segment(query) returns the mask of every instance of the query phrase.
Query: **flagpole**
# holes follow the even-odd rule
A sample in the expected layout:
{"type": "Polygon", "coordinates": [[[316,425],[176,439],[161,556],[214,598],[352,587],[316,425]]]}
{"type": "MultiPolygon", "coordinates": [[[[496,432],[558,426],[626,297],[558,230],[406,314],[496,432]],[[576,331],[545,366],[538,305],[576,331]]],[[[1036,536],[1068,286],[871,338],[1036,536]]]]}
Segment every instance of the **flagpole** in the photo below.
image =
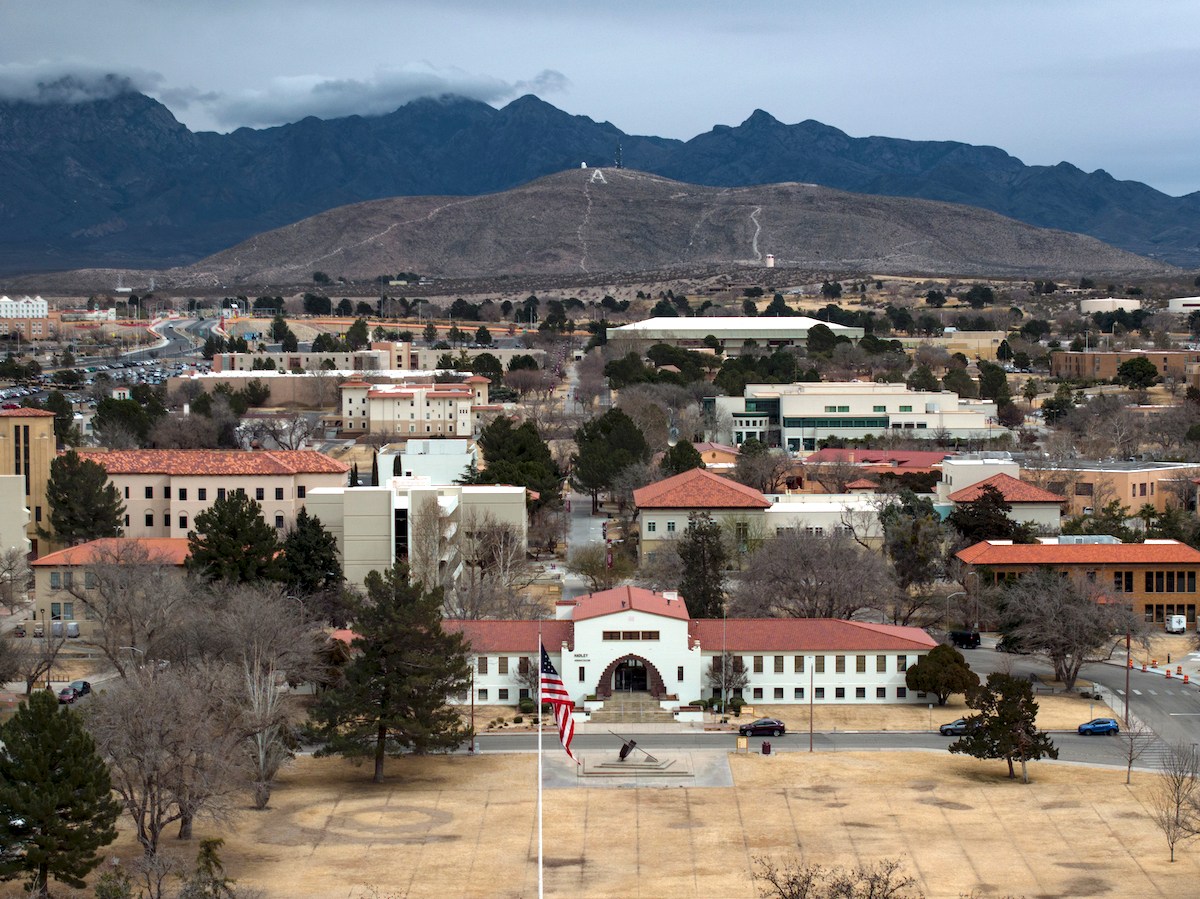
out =
{"type": "Polygon", "coordinates": [[[543,728],[542,677],[542,656],[543,648],[541,630],[541,622],[539,618],[538,627],[538,701],[536,718],[537,722],[537,835],[538,895],[539,899],[543,899],[544,894],[543,875],[543,809],[542,732],[543,728]]]}

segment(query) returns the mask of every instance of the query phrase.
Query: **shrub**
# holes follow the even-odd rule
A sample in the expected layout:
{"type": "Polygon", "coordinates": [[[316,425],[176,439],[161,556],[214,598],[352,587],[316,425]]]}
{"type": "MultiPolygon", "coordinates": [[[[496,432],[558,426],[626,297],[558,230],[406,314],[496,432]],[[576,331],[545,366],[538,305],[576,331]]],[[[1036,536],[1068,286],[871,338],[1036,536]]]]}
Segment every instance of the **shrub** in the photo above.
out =
{"type": "Polygon", "coordinates": [[[518,707],[520,712],[524,714],[531,714],[535,711],[536,703],[534,699],[526,697],[519,700],[518,707]]]}
{"type": "Polygon", "coordinates": [[[524,718],[520,715],[513,717],[513,724],[519,724],[523,723],[524,718]]]}

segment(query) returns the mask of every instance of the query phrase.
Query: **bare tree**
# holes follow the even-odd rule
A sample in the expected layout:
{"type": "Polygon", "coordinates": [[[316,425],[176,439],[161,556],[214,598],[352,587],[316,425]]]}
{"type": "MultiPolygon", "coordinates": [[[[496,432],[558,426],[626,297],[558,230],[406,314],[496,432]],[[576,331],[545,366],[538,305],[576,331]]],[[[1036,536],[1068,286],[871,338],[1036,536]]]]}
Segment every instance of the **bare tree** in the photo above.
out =
{"type": "Polygon", "coordinates": [[[1177,845],[1200,834],[1200,819],[1197,815],[1197,805],[1200,798],[1200,767],[1194,745],[1178,744],[1169,747],[1163,760],[1161,771],[1150,798],[1150,815],[1162,832],[1169,846],[1171,863],[1175,862],[1175,851],[1177,845]]]}
{"type": "Polygon", "coordinates": [[[149,442],[152,447],[159,449],[197,449],[216,448],[218,444],[218,427],[209,417],[202,415],[182,415],[173,413],[162,417],[154,424],[149,436],[149,442]]]}
{"type": "Polygon", "coordinates": [[[490,514],[471,510],[464,513],[460,525],[463,572],[457,584],[446,592],[445,616],[453,618],[534,618],[539,607],[527,593],[538,572],[529,561],[525,542],[518,528],[511,524],[499,522],[490,514]]]}
{"type": "Polygon", "coordinates": [[[1126,722],[1125,730],[1120,734],[1119,745],[1121,757],[1126,766],[1126,785],[1130,784],[1132,768],[1137,761],[1152,747],[1157,739],[1156,734],[1140,720],[1134,719],[1126,722]]]}
{"type": "Polygon", "coordinates": [[[250,761],[249,767],[256,809],[264,809],[268,804],[273,783],[283,765],[293,757],[288,740],[286,695],[282,690],[279,675],[263,657],[255,655],[243,661],[246,728],[248,732],[246,740],[250,761]]]}
{"type": "Polygon", "coordinates": [[[31,571],[25,551],[19,548],[11,548],[0,553],[0,603],[9,610],[10,614],[14,613],[27,602],[31,576],[31,571]]]}
{"type": "Polygon", "coordinates": [[[410,527],[409,555],[408,560],[411,580],[415,583],[422,583],[431,590],[444,585],[439,568],[441,559],[443,531],[447,525],[436,496],[421,496],[417,501],[414,508],[410,509],[412,520],[410,527]]]}
{"type": "Polygon", "coordinates": [[[814,864],[803,864],[795,860],[789,860],[780,865],[763,856],[755,856],[753,876],[762,899],[921,899],[922,894],[916,890],[916,879],[901,873],[900,860],[885,859],[873,865],[861,865],[848,869],[838,867],[827,868],[814,864]]]}
{"type": "Polygon", "coordinates": [[[704,674],[706,684],[724,701],[746,687],[749,682],[749,674],[745,668],[741,657],[727,651],[713,658],[704,674]]]}
{"type": "Polygon", "coordinates": [[[293,413],[289,414],[257,417],[248,420],[244,426],[244,432],[249,439],[257,442],[260,446],[285,450],[299,450],[309,438],[319,431],[319,416],[313,413],[293,413]]]}
{"type": "Polygon", "coordinates": [[[846,493],[846,487],[849,483],[862,477],[862,471],[861,467],[845,459],[810,464],[804,467],[805,477],[810,481],[815,481],[828,493],[846,493]]]}
{"type": "Polygon", "coordinates": [[[796,532],[786,533],[766,542],[747,562],[746,569],[733,591],[731,614],[743,617],[849,618],[862,608],[887,609],[897,588],[891,570],[881,555],[861,549],[847,534],[815,535],[796,532]]]}
{"type": "Polygon", "coordinates": [[[596,592],[614,587],[633,573],[633,564],[625,555],[612,551],[602,543],[594,543],[579,548],[572,553],[566,567],[571,572],[587,580],[591,592],[596,592]]]}
{"type": "Polygon", "coordinates": [[[658,544],[654,553],[646,555],[633,577],[633,582],[639,586],[659,592],[666,590],[677,590],[683,578],[683,562],[677,550],[677,534],[658,544]]]}
{"type": "Polygon", "coordinates": [[[14,673],[13,679],[24,680],[26,696],[32,694],[34,687],[44,683],[48,686],[51,674],[66,641],[65,631],[55,635],[52,629],[40,637],[35,635],[41,628],[35,624],[33,635],[23,638],[6,638],[5,653],[7,660],[4,666],[14,673]]]}

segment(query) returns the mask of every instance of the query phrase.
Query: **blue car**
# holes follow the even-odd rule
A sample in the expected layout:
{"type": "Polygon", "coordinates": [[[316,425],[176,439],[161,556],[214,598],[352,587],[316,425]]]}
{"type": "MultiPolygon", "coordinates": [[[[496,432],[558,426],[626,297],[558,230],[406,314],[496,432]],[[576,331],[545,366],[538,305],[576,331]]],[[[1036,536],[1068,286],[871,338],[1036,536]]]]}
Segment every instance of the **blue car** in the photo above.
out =
{"type": "Polygon", "coordinates": [[[1078,733],[1082,735],[1115,735],[1119,733],[1119,726],[1117,721],[1112,718],[1097,718],[1078,726],[1078,733]]]}

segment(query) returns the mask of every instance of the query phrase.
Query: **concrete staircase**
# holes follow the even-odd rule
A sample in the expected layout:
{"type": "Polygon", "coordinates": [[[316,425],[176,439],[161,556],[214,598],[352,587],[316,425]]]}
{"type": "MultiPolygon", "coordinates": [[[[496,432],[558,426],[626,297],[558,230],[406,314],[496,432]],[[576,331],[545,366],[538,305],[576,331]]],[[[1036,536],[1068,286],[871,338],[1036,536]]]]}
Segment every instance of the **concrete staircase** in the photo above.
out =
{"type": "Polygon", "coordinates": [[[594,724],[646,723],[661,724],[675,723],[673,712],[661,708],[656,700],[647,692],[617,692],[605,701],[604,708],[591,713],[588,720],[594,724]]]}

